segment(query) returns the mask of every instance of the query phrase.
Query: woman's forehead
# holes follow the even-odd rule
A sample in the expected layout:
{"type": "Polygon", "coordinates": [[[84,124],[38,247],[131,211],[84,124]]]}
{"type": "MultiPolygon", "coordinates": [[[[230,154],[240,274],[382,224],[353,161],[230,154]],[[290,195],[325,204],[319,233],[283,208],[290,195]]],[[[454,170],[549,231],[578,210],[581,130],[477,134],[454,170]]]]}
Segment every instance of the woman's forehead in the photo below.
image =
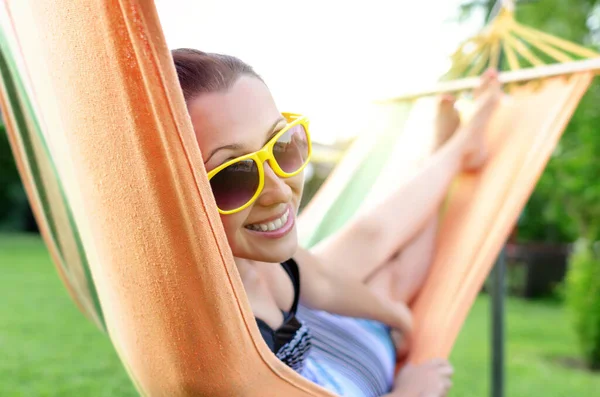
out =
{"type": "Polygon", "coordinates": [[[265,84],[258,79],[250,77],[241,77],[228,90],[204,94],[200,95],[189,103],[188,108],[197,138],[203,152],[219,146],[234,144],[252,145],[255,141],[262,142],[267,129],[281,116],[269,91],[265,84]]]}

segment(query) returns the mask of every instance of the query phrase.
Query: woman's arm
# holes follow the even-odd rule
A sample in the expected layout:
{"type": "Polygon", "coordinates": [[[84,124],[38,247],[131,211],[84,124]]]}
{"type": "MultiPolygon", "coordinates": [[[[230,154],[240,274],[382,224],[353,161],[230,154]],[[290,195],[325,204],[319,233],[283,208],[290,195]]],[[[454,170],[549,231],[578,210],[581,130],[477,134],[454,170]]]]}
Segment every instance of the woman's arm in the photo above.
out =
{"type": "Polygon", "coordinates": [[[402,303],[381,297],[372,292],[365,284],[349,276],[343,272],[337,272],[321,263],[319,259],[306,250],[299,248],[294,257],[300,268],[301,286],[301,292],[300,299],[303,305],[311,308],[345,316],[369,319],[381,322],[402,332],[403,336],[408,338],[412,331],[412,316],[408,308],[402,303]]]}

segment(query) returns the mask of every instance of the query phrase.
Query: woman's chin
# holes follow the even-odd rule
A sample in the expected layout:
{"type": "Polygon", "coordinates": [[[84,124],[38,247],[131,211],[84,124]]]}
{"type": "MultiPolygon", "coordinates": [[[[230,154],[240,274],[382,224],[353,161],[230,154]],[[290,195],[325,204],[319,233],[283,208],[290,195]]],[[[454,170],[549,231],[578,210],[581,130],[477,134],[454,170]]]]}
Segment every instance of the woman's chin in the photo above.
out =
{"type": "Polygon", "coordinates": [[[285,236],[279,239],[261,239],[253,238],[243,244],[239,244],[233,252],[236,257],[257,261],[271,263],[280,263],[288,260],[293,257],[297,250],[298,246],[297,234],[295,228],[285,236]]]}
{"type": "Polygon", "coordinates": [[[278,252],[271,252],[267,253],[263,252],[245,252],[235,253],[234,251],[234,256],[240,258],[258,262],[275,263],[281,263],[286,261],[293,257],[295,250],[294,251],[278,252]]]}

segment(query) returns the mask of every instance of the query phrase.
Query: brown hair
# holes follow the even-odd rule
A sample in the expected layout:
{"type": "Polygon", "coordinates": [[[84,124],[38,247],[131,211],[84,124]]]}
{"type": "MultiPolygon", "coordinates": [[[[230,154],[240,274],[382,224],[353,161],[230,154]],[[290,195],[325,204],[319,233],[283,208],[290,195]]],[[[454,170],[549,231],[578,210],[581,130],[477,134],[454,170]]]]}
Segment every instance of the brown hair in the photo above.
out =
{"type": "Polygon", "coordinates": [[[262,78],[255,72],[253,68],[237,58],[232,56],[214,53],[207,53],[193,49],[185,48],[172,50],[172,55],[179,80],[186,102],[188,102],[199,94],[226,90],[232,86],[240,77],[245,75],[257,78],[262,81],[262,78]]]}

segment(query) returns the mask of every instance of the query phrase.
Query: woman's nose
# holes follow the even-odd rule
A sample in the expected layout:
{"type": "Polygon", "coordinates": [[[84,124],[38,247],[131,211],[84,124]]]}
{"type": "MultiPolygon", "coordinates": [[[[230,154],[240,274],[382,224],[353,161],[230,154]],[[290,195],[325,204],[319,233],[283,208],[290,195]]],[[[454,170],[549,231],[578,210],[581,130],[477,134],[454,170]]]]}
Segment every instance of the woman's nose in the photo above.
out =
{"type": "Polygon", "coordinates": [[[264,162],[264,186],[262,192],[257,200],[260,205],[267,207],[290,202],[292,197],[292,188],[286,183],[286,179],[280,177],[273,171],[268,162],[264,162]]]}

